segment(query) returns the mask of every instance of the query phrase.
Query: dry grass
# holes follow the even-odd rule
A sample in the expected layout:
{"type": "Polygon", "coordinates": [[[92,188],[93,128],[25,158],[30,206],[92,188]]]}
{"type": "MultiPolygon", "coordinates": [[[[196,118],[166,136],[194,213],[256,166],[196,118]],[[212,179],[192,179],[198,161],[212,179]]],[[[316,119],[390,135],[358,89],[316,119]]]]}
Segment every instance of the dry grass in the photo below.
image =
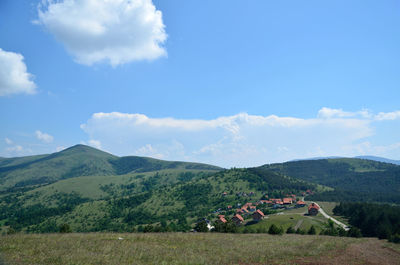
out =
{"type": "Polygon", "coordinates": [[[39,264],[43,265],[50,264],[74,265],[103,264],[295,264],[298,259],[302,260],[328,254],[333,251],[343,251],[351,244],[362,242],[364,240],[347,238],[316,236],[306,236],[294,235],[274,236],[263,234],[229,234],[175,233],[149,234],[127,234],[94,233],[90,234],[49,234],[45,235],[31,234],[24,234],[0,237],[0,252],[8,264],[39,264]]]}

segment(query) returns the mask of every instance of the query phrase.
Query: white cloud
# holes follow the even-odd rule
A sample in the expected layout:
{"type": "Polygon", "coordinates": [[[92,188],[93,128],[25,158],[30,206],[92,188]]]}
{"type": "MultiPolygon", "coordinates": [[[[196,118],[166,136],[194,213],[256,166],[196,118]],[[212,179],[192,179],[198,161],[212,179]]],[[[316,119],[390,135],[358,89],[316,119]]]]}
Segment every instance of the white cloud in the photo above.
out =
{"type": "Polygon", "coordinates": [[[38,139],[45,143],[51,143],[54,139],[54,137],[46,133],[40,132],[42,131],[37,130],[35,133],[37,138],[38,139]]]}
{"type": "Polygon", "coordinates": [[[10,156],[21,156],[30,155],[34,152],[29,148],[24,148],[23,146],[16,144],[15,145],[7,147],[4,151],[4,155],[9,157],[10,156]]]}
{"type": "Polygon", "coordinates": [[[379,121],[386,120],[393,120],[400,119],[400,111],[396,111],[392,112],[386,112],[388,113],[382,112],[378,113],[375,117],[375,119],[379,121]]]}
{"type": "Polygon", "coordinates": [[[101,149],[101,143],[100,141],[91,139],[91,140],[88,141],[88,144],[93,147],[99,149],[101,149]]]}
{"type": "Polygon", "coordinates": [[[347,118],[352,117],[369,118],[372,116],[371,115],[369,111],[365,109],[357,112],[348,112],[344,111],[341,109],[335,109],[324,107],[319,110],[318,115],[319,118],[347,118]]]}
{"type": "Polygon", "coordinates": [[[56,152],[59,152],[67,148],[64,146],[59,146],[57,147],[56,148],[56,152]]]}
{"type": "Polygon", "coordinates": [[[161,11],[157,10],[151,0],[63,0],[59,1],[47,0],[39,5],[38,12],[39,18],[36,22],[45,26],[55,37],[58,41],[62,42],[78,63],[89,65],[107,60],[113,66],[134,61],[147,60],[152,60],[166,55],[166,51],[163,45],[167,37],[161,11]]]}
{"type": "Polygon", "coordinates": [[[24,58],[21,54],[10,52],[5,51],[0,48],[0,96],[3,96],[15,94],[32,94],[36,93],[36,84],[32,81],[33,75],[27,72],[27,68],[24,62],[24,58]]]}
{"type": "Polygon", "coordinates": [[[295,117],[263,116],[251,115],[244,113],[207,120],[187,120],[171,118],[150,118],[145,115],[114,112],[110,113],[96,113],[81,127],[88,135],[90,139],[100,139],[104,147],[111,152],[121,155],[141,155],[157,157],[170,160],[198,161],[227,167],[236,166],[254,166],[272,162],[279,162],[299,158],[338,155],[342,156],[357,155],[356,146],[375,135],[376,120],[373,115],[366,111],[352,112],[339,111],[335,112],[333,109],[323,108],[318,113],[316,118],[304,119],[295,117]],[[328,114],[331,109],[333,114],[328,114]]]}
{"type": "Polygon", "coordinates": [[[10,145],[13,144],[13,141],[6,137],[5,140],[6,144],[10,145]]]}

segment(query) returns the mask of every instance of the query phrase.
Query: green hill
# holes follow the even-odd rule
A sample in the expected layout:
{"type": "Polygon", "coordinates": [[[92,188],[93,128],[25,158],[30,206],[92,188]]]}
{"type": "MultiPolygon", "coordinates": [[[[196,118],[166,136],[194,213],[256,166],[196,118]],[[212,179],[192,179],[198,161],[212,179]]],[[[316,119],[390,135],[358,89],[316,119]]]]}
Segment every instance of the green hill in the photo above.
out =
{"type": "Polygon", "coordinates": [[[320,186],[260,168],[236,169],[226,170],[213,166],[199,163],[173,162],[141,157],[119,157],[82,145],[78,145],[54,154],[28,158],[20,158],[18,162],[9,162],[7,166],[0,167],[1,171],[3,194],[0,198],[0,224],[10,225],[16,229],[45,232],[56,231],[59,224],[68,223],[76,231],[127,231],[140,225],[166,223],[174,230],[188,230],[192,224],[202,217],[215,218],[218,213],[234,214],[235,209],[226,212],[227,206],[255,202],[265,195],[281,197],[291,194],[300,194],[308,189],[321,190],[320,186]]]}
{"type": "Polygon", "coordinates": [[[340,158],[336,159],[307,160],[265,165],[262,168],[307,181],[331,187],[336,191],[327,192],[322,195],[317,195],[312,198],[319,200],[323,199],[337,201],[345,200],[364,201],[372,201],[393,202],[400,203],[400,196],[398,195],[400,191],[400,166],[392,164],[363,159],[345,158],[340,158]]]}
{"type": "Polygon", "coordinates": [[[60,180],[83,176],[91,176],[95,175],[102,176],[120,175],[132,172],[147,172],[165,169],[173,169],[214,170],[220,170],[221,168],[209,165],[196,163],[178,162],[172,162],[143,157],[118,157],[85,145],[77,145],[62,151],[48,155],[4,159],[0,161],[0,192],[3,191],[17,190],[23,188],[52,183],[60,180]]]}

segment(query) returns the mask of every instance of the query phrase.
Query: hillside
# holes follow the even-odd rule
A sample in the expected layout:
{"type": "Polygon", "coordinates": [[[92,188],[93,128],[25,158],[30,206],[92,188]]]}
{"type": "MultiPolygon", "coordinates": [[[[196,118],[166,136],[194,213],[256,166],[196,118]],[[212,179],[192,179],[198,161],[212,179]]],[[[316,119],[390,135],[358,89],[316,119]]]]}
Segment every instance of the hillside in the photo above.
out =
{"type": "Polygon", "coordinates": [[[327,188],[259,168],[221,170],[217,167],[202,164],[164,161],[149,158],[133,157],[119,158],[98,150],[84,146],[76,146],[61,152],[18,164],[13,172],[8,166],[7,177],[16,175],[23,170],[29,175],[40,178],[40,169],[45,166],[47,173],[54,169],[52,182],[26,186],[21,190],[5,189],[0,200],[0,223],[18,230],[27,230],[35,232],[48,232],[57,231],[59,224],[69,223],[74,231],[129,231],[141,225],[165,223],[173,230],[186,231],[201,217],[215,218],[222,210],[226,212],[227,205],[236,206],[226,214],[233,214],[237,204],[257,201],[266,195],[281,198],[289,194],[301,194],[307,190],[321,191],[327,188]],[[67,176],[61,174],[66,171],[74,173],[67,176]]]}
{"type": "Polygon", "coordinates": [[[85,145],[77,145],[59,152],[48,155],[4,159],[0,161],[0,192],[17,190],[23,188],[52,183],[60,180],[83,176],[104,176],[121,175],[133,172],[147,172],[165,169],[200,170],[220,170],[221,168],[209,165],[196,163],[178,162],[174,162],[159,160],[151,158],[131,156],[129,157],[118,157],[85,145]]]}
{"type": "Polygon", "coordinates": [[[398,264],[400,257],[398,246],[375,239],[360,239],[337,237],[301,235],[291,235],[275,236],[264,234],[174,233],[126,234],[97,233],[93,234],[60,234],[26,235],[22,234],[2,237],[0,241],[0,265],[2,257],[7,264],[76,265],[105,264],[117,265],[134,264],[292,264],[366,264],[375,265],[398,264]]]}
{"type": "Polygon", "coordinates": [[[341,200],[374,201],[393,202],[400,203],[400,196],[398,195],[400,190],[400,166],[392,164],[363,159],[347,158],[339,158],[335,159],[307,160],[265,165],[262,168],[307,181],[331,187],[335,189],[335,191],[325,193],[324,196],[319,195],[312,198],[316,200],[323,199],[339,201],[341,200]]]}

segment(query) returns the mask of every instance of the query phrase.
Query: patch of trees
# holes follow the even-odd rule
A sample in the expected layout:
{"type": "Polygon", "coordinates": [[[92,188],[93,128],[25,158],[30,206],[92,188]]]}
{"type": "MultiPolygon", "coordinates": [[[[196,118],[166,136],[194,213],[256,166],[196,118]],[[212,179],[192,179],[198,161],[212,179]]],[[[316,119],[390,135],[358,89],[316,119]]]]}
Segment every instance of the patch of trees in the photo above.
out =
{"type": "Polygon", "coordinates": [[[252,168],[246,169],[239,175],[242,180],[249,182],[251,188],[256,190],[263,191],[272,191],[279,190],[283,192],[295,193],[309,189],[316,190],[316,185],[307,183],[303,181],[289,178],[282,175],[266,169],[261,167],[257,168],[252,168]]]}
{"type": "Polygon", "coordinates": [[[307,196],[307,200],[320,201],[329,201],[352,202],[379,202],[396,203],[400,203],[400,195],[398,192],[394,193],[387,192],[383,193],[371,192],[362,192],[351,190],[346,190],[336,189],[333,191],[328,191],[307,196]]]}
{"type": "Polygon", "coordinates": [[[326,192],[320,195],[312,196],[312,200],[319,199],[334,201],[350,201],[354,199],[357,201],[374,201],[394,203],[400,203],[400,197],[397,192],[400,188],[400,166],[367,160],[354,159],[347,162],[345,159],[341,160],[332,161],[326,159],[316,160],[299,161],[268,165],[261,167],[262,168],[307,181],[335,188],[335,192],[326,192]],[[358,167],[353,166],[352,163],[358,167]]]}
{"type": "Polygon", "coordinates": [[[334,214],[344,216],[348,218],[350,225],[359,229],[362,235],[368,237],[377,237],[381,239],[388,239],[394,241],[396,241],[400,234],[400,206],[393,206],[382,204],[358,203],[341,203],[333,209],[334,214]]]}
{"type": "Polygon", "coordinates": [[[207,206],[209,203],[210,194],[212,190],[212,186],[208,183],[189,183],[184,185],[182,185],[179,190],[178,188],[177,194],[178,198],[179,198],[184,201],[186,207],[190,209],[194,209],[196,207],[203,206],[207,206]]]}
{"type": "MultiPolygon", "coordinates": [[[[39,224],[45,221],[50,217],[62,215],[73,210],[76,206],[89,200],[81,197],[76,193],[67,194],[61,193],[57,193],[50,197],[51,200],[57,202],[55,207],[48,207],[41,203],[39,203],[27,206],[23,206],[23,201],[18,201],[14,203],[2,205],[0,208],[0,219],[2,220],[7,219],[6,224],[9,225],[18,231],[25,227],[39,224]]],[[[35,232],[53,232],[54,229],[50,229],[46,225],[44,230],[41,229],[33,230],[35,232]]]]}

